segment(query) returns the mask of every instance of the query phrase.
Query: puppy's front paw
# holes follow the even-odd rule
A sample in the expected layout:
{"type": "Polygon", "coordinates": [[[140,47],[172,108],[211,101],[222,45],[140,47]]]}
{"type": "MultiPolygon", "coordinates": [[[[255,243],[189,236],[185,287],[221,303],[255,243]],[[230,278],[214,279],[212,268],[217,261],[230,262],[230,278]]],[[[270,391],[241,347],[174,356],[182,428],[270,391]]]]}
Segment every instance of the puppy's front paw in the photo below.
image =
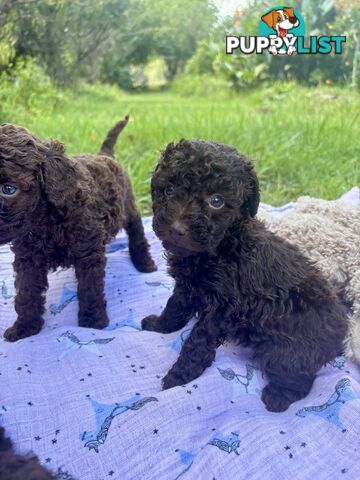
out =
{"type": "MultiPolygon", "coordinates": [[[[22,338],[24,338],[24,335],[21,335],[15,325],[5,330],[4,334],[4,338],[8,341],[10,342],[14,342],[22,338]]],[[[27,336],[26,334],[25,337],[27,336]]]]}
{"type": "Polygon", "coordinates": [[[153,272],[157,270],[157,267],[152,259],[149,257],[146,261],[135,263],[137,264],[134,263],[135,266],[138,271],[144,273],[149,273],[153,272]]]}
{"type": "Polygon", "coordinates": [[[13,326],[9,327],[4,333],[4,337],[7,341],[12,342],[34,335],[40,332],[42,325],[26,325],[24,326],[16,322],[15,322],[13,326]]]}
{"type": "Polygon", "coordinates": [[[106,313],[97,316],[93,315],[85,315],[79,316],[79,326],[87,328],[102,329],[109,325],[109,320],[107,315],[106,313]]]}
{"type": "Polygon", "coordinates": [[[270,383],[264,387],[261,398],[266,407],[267,410],[273,412],[282,412],[288,409],[288,408],[295,400],[291,399],[286,396],[286,392],[270,383]]]}
{"type": "Polygon", "coordinates": [[[131,259],[136,269],[140,272],[146,273],[150,273],[157,270],[157,268],[154,262],[151,257],[147,246],[139,246],[135,248],[130,245],[129,247],[131,259]]]}
{"type": "Polygon", "coordinates": [[[162,380],[162,389],[164,390],[172,388],[177,386],[184,385],[186,382],[182,377],[173,373],[169,372],[162,380]]]}
{"type": "Polygon", "coordinates": [[[154,331],[162,332],[161,331],[160,317],[156,315],[150,315],[146,317],[141,321],[141,326],[143,330],[154,331]]]}

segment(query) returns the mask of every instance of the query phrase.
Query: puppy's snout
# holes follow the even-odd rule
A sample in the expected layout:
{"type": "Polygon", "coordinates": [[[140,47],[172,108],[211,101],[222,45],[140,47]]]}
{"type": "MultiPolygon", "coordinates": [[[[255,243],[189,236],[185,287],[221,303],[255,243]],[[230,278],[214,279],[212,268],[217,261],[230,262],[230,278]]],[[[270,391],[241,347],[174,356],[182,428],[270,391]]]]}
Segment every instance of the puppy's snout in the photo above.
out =
{"type": "Polygon", "coordinates": [[[297,19],[296,17],[289,17],[289,22],[294,25],[296,24],[298,20],[297,19]]]}
{"type": "Polygon", "coordinates": [[[170,230],[170,232],[173,237],[176,238],[184,237],[185,236],[187,232],[187,228],[185,224],[181,222],[177,221],[176,221],[171,225],[170,230]]]}

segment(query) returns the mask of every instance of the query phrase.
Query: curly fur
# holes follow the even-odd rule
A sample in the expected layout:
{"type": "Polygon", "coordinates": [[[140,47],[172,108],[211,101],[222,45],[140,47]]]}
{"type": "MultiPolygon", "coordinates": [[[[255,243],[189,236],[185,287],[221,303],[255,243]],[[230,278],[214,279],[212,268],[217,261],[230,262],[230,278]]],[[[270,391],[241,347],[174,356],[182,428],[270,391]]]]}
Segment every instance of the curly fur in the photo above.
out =
{"type": "Polygon", "coordinates": [[[5,437],[4,429],[0,426],[0,480],[55,480],[55,476],[51,474],[48,470],[41,466],[36,456],[32,455],[23,456],[15,453],[10,439],[5,437]]]}
{"type": "Polygon", "coordinates": [[[112,157],[114,146],[118,135],[127,123],[127,117],[111,129],[98,155],[84,155],[71,158],[65,156],[65,146],[54,140],[42,142],[33,134],[21,127],[7,124],[0,126],[0,244],[12,241],[12,249],[15,255],[14,267],[16,275],[15,284],[16,290],[15,307],[18,317],[14,325],[6,330],[4,335],[7,340],[13,341],[38,333],[42,327],[48,271],[60,267],[74,266],[78,284],[79,314],[79,326],[103,329],[108,323],[104,293],[105,258],[105,245],[124,227],[129,237],[129,250],[132,261],[139,271],[150,272],[156,268],[150,256],[140,216],[136,206],[128,175],[112,157]],[[15,194],[7,195],[4,190],[6,184],[17,188],[15,194]]]}
{"type": "Polygon", "coordinates": [[[340,200],[328,201],[306,197],[300,197],[297,202],[295,209],[281,218],[274,219],[264,216],[269,229],[296,245],[313,260],[321,271],[330,281],[337,286],[344,300],[351,310],[349,332],[345,340],[345,356],[360,363],[360,211],[359,207],[349,207],[340,200]]]}
{"type": "Polygon", "coordinates": [[[186,383],[199,376],[214,360],[217,347],[224,341],[233,341],[253,348],[269,381],[262,393],[262,399],[269,411],[284,411],[293,402],[305,397],[310,390],[317,372],[324,364],[340,353],[347,328],[346,310],[332,287],[315,266],[294,246],[268,230],[256,217],[260,197],[257,177],[252,163],[233,148],[222,144],[197,140],[187,141],[183,140],[176,144],[170,144],[163,153],[152,179],[153,217],[154,230],[166,247],[170,274],[175,278],[175,288],[161,316],[151,315],[142,320],[143,329],[168,333],[183,327],[193,315],[197,315],[197,321],[185,343],[178,359],[163,380],[164,389],[186,383]],[[226,201],[221,208],[211,208],[209,202],[215,193],[226,201]]]}

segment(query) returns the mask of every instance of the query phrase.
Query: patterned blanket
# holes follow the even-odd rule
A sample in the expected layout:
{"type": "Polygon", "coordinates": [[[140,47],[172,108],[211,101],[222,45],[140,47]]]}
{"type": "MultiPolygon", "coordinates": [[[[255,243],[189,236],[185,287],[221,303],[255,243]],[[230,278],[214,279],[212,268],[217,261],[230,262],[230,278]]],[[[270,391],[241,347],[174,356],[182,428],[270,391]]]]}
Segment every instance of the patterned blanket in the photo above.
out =
{"type": "MultiPolygon", "coordinates": [[[[139,274],[129,260],[127,240],[122,231],[109,247],[106,277],[106,292],[111,325],[102,331],[77,327],[77,301],[75,277],[73,270],[60,270],[50,274],[45,325],[40,334],[11,344],[0,338],[0,422],[12,438],[19,452],[35,451],[44,465],[56,472],[58,479],[99,480],[155,480],[302,479],[360,479],[360,368],[340,356],[321,370],[308,397],[294,404],[284,413],[268,413],[260,399],[260,392],[266,382],[249,351],[230,344],[219,348],[213,365],[195,382],[165,391],[160,391],[160,380],[174,362],[191,328],[191,323],[177,333],[166,335],[140,330],[140,320],[149,313],[161,313],[174,284],[167,274],[161,245],[152,232],[150,219],[145,219],[144,224],[159,271],[152,274],[139,274]]],[[[1,333],[15,321],[12,255],[7,245],[0,248],[0,299],[1,333]]],[[[293,208],[293,203],[280,208],[261,205],[269,215],[282,215],[293,208]]],[[[359,203],[359,189],[353,189],[342,198],[345,203],[359,203]]]]}

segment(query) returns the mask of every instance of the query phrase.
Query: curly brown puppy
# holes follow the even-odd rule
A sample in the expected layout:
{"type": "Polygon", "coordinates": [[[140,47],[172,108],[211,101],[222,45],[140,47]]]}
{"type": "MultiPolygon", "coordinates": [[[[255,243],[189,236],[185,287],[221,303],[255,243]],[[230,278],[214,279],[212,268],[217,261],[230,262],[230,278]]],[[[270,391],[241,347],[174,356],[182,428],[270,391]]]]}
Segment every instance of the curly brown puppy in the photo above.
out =
{"type": "Polygon", "coordinates": [[[5,437],[4,429],[0,426],[0,480],[55,480],[56,477],[53,475],[39,463],[38,458],[34,455],[23,456],[15,453],[10,439],[5,437]]]}
{"type": "Polygon", "coordinates": [[[182,328],[194,314],[198,319],[185,343],[177,361],[162,381],[165,389],[189,382],[199,376],[214,360],[217,347],[226,340],[253,347],[269,382],[262,392],[262,399],[269,411],[284,411],[292,403],[306,396],[310,390],[317,371],[340,352],[347,328],[346,312],[333,289],[321,274],[298,249],[269,231],[255,218],[260,198],[258,182],[253,164],[233,148],[222,144],[197,140],[181,141],[177,144],[169,144],[163,154],[152,178],[153,228],[167,251],[169,270],[176,282],[173,293],[160,316],[151,315],[142,320],[143,329],[168,333],[182,328]]]}
{"type": "Polygon", "coordinates": [[[4,335],[7,340],[14,341],[38,333],[42,327],[48,271],[57,268],[74,266],[78,283],[79,325],[85,327],[102,328],[109,324],[104,296],[105,256],[105,245],[116,235],[120,228],[125,228],[128,234],[130,256],[136,268],[143,272],[150,272],[156,269],[150,255],[139,212],[136,207],[129,177],[113,157],[117,137],[128,121],[127,117],[111,129],[98,154],[94,155],[84,155],[70,158],[65,155],[65,147],[54,139],[43,143],[33,134],[21,127],[7,124],[0,126],[0,244],[12,241],[12,249],[15,255],[14,267],[16,275],[15,284],[16,290],[15,307],[18,317],[14,325],[6,330],[4,335]]]}

